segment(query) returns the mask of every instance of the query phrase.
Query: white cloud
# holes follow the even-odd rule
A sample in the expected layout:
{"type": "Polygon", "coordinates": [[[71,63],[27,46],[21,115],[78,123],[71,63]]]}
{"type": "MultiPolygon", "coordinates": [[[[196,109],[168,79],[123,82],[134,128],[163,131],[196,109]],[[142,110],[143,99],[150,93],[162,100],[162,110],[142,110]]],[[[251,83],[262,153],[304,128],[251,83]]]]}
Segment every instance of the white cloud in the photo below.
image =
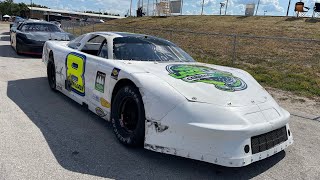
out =
{"type": "MultiPolygon", "coordinates": [[[[280,6],[279,0],[262,0],[260,1],[260,5],[259,9],[265,10],[269,12],[283,12],[284,10],[284,8],[280,6]]],[[[258,0],[234,0],[235,4],[248,4],[252,3],[257,5],[258,4],[258,0]]]]}

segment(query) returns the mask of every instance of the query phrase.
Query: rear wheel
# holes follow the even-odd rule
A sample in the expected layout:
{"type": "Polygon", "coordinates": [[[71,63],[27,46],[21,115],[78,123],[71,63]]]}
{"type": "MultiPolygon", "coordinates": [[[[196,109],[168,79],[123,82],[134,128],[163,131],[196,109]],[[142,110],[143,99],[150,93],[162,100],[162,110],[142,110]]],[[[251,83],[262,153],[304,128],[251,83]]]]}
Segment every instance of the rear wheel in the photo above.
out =
{"type": "Polygon", "coordinates": [[[49,85],[52,90],[56,91],[56,76],[55,65],[52,57],[51,56],[48,62],[47,69],[47,76],[49,85]]]}
{"type": "Polygon", "coordinates": [[[133,86],[126,86],[120,89],[114,98],[112,105],[111,112],[112,123],[114,132],[116,136],[120,142],[126,145],[133,146],[142,146],[144,141],[145,133],[145,113],[143,104],[141,96],[138,89],[133,86]]]}

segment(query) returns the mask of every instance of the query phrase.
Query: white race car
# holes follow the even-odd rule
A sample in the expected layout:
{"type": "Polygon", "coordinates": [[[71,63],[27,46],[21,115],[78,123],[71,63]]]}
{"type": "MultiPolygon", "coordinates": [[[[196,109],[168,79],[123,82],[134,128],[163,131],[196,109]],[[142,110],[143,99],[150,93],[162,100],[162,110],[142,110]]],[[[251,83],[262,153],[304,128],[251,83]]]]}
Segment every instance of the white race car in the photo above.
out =
{"type": "Polygon", "coordinates": [[[110,32],[96,32],[83,35],[70,42],[49,41],[45,43],[43,51],[43,61],[46,65],[49,84],[52,89],[59,91],[79,103],[85,106],[100,117],[112,122],[114,132],[121,143],[132,146],[143,145],[145,149],[208,162],[224,166],[235,167],[245,166],[273,155],[283,150],[294,142],[288,123],[290,115],[287,111],[280,107],[262,86],[249,74],[242,70],[233,68],[195,62],[187,53],[177,46],[166,40],[146,35],[110,32]]]}

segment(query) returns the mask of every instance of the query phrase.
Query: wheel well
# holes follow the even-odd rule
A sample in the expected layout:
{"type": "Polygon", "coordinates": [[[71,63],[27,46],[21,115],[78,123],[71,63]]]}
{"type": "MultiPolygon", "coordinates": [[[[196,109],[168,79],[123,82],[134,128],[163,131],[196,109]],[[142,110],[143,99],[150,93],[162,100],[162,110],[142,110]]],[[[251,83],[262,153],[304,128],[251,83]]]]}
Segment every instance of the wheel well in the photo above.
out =
{"type": "Polygon", "coordinates": [[[52,50],[50,50],[49,55],[49,60],[53,60],[54,62],[54,58],[52,50]]]}
{"type": "Polygon", "coordinates": [[[112,94],[111,103],[112,103],[115,96],[119,90],[123,87],[127,85],[131,85],[135,87],[137,87],[131,80],[127,79],[120,79],[122,80],[118,81],[113,90],[112,94]]]}

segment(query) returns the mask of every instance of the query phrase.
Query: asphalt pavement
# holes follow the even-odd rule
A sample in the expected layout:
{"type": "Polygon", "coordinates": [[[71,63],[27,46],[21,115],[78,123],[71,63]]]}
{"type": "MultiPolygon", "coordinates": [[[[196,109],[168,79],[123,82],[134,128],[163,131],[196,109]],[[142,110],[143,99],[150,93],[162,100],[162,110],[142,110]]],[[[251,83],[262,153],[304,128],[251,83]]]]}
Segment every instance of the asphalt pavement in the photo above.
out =
{"type": "Polygon", "coordinates": [[[320,179],[320,122],[295,116],[291,118],[290,126],[295,140],[294,144],[284,151],[264,160],[242,168],[228,168],[193,160],[153,152],[139,148],[128,148],[119,143],[113,133],[110,123],[106,122],[60,93],[50,91],[46,77],[46,69],[40,58],[23,56],[18,56],[9,44],[8,24],[0,25],[0,180],[33,179],[115,179],[254,179],[320,179]]]}

